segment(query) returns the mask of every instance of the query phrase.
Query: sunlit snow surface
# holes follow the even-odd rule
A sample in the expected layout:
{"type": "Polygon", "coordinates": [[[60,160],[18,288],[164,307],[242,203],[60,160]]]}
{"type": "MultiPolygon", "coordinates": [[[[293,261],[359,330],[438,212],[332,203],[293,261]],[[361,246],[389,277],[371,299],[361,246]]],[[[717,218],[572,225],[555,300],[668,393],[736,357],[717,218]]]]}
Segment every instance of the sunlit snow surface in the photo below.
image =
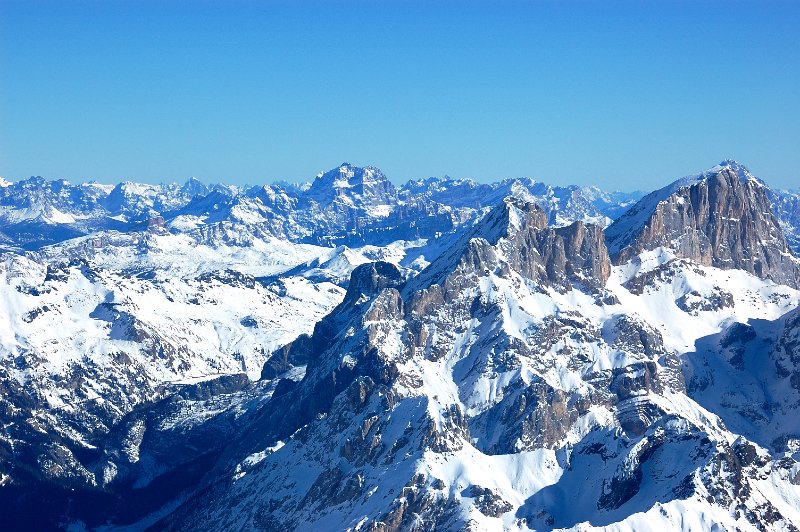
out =
{"type": "MultiPolygon", "coordinates": [[[[472,420],[502,400],[512,381],[540,378],[559,391],[587,389],[586,377],[601,371],[623,368],[646,359],[645,355],[613,346],[612,326],[621,315],[640,320],[662,334],[668,352],[681,358],[693,356],[698,340],[715,334],[732,323],[778,319],[799,305],[800,292],[738,271],[727,271],[675,259],[668,251],[661,249],[645,253],[627,265],[614,267],[606,287],[620,302],[601,306],[592,295],[577,290],[561,293],[551,289],[541,291],[515,274],[500,276],[490,273],[481,277],[476,291],[463,296],[478,298],[497,311],[483,318],[472,317],[451,326],[456,331],[451,349],[437,361],[416,355],[400,366],[401,374],[418,376],[420,384],[400,389],[403,397],[381,425],[381,441],[391,442],[416,432],[421,418],[430,417],[439,433],[448,434],[449,410],[454,404],[472,420]],[[558,353],[572,340],[565,338],[540,359],[528,359],[510,372],[487,371],[484,365],[492,356],[474,342],[498,332],[531,343],[531,330],[553,315],[571,317],[602,333],[598,342],[582,346],[588,358],[581,367],[572,366],[558,353]],[[688,295],[699,299],[715,296],[728,289],[734,297],[729,307],[692,313],[676,304],[688,295]],[[638,295],[624,286],[635,277],[656,272],[664,272],[638,295]]],[[[421,473],[439,483],[426,489],[446,501],[457,502],[462,520],[476,530],[576,529],[637,530],[691,530],[754,529],[747,520],[696,495],[685,500],[671,494],[675,475],[706,475],[695,456],[698,426],[714,442],[733,446],[738,440],[718,416],[677,389],[637,398],[656,405],[666,414],[639,439],[622,439],[616,414],[599,405],[577,419],[556,449],[521,450],[508,455],[482,452],[492,441],[464,442],[459,451],[439,453],[428,450],[399,457],[392,464],[363,465],[356,470],[365,496],[319,513],[309,509],[298,529],[361,528],[372,517],[382,514],[411,476],[421,473]],[[660,434],[672,434],[676,442],[655,453],[644,467],[648,476],[636,496],[617,510],[598,511],[597,495],[615,472],[624,471],[636,445],[660,438],[660,434]],[[501,516],[489,517],[471,505],[471,486],[487,488],[511,506],[501,516]],[[609,460],[585,453],[594,440],[599,445],[620,446],[609,460]],[[583,452],[571,454],[571,446],[580,444],[583,452]],[[537,515],[539,507],[549,510],[537,515]]],[[[284,497],[300,500],[313,489],[312,483],[338,460],[325,457],[337,450],[335,421],[324,418],[314,423],[315,441],[289,439],[250,456],[236,467],[230,500],[236,510],[215,523],[228,530],[247,525],[251,507],[284,497]]],[[[794,473],[775,470],[752,480],[756,489],[749,504],[771,503],[796,524],[800,518],[797,503],[800,492],[789,480],[794,473]]],[[[388,358],[401,356],[400,322],[387,321],[380,348],[388,358]]],[[[345,353],[341,364],[354,363],[345,353]]],[[[656,357],[657,367],[666,362],[656,357]]]]}
{"type": "Polygon", "coordinates": [[[246,373],[255,380],[271,351],[313,328],[314,323],[340,301],[344,290],[330,282],[311,282],[302,277],[287,278],[278,285],[260,283],[256,277],[273,275],[328,250],[278,241],[258,241],[249,247],[210,247],[197,244],[184,235],[126,235],[116,244],[96,248],[88,261],[75,260],[75,249],[86,242],[70,242],[67,249],[50,249],[41,255],[22,256],[5,253],[0,260],[0,359],[21,385],[39,387],[52,408],[72,409],[83,400],[103,401],[114,395],[115,377],[130,373],[128,369],[118,374],[120,367],[135,367],[147,384],[187,383],[232,373],[246,373]],[[98,380],[87,379],[75,390],[57,383],[61,377],[90,368],[98,374],[98,380]],[[21,356],[28,362],[22,367],[12,361],[21,356]]]}

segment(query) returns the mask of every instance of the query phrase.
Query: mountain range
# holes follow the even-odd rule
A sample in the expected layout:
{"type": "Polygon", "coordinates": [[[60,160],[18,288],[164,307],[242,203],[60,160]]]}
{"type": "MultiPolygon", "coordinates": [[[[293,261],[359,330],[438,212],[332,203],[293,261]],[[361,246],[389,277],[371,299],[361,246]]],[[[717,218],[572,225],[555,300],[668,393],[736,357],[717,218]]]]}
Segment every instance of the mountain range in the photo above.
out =
{"type": "Polygon", "coordinates": [[[259,187],[208,186],[192,179],[184,185],[80,184],[36,178],[0,186],[0,422],[0,506],[11,530],[587,530],[797,530],[800,526],[800,263],[797,257],[800,193],[772,190],[738,162],[727,161],[648,194],[608,192],[592,187],[553,187],[523,178],[487,184],[436,177],[395,186],[376,168],[342,164],[306,185],[277,184],[259,187]]]}

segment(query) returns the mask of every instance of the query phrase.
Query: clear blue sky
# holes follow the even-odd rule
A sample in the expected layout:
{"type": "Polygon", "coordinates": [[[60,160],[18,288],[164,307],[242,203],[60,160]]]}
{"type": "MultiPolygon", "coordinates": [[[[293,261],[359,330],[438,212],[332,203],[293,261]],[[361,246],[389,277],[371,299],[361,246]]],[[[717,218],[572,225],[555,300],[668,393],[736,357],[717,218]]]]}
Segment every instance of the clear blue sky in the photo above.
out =
{"type": "Polygon", "coordinates": [[[74,1],[0,0],[0,175],[13,181],[33,175],[81,180],[182,181],[193,175],[207,182],[260,183],[278,179],[305,180],[344,161],[379,166],[392,180],[448,175],[482,180],[526,176],[557,184],[593,184],[616,189],[649,189],[727,158],[737,158],[773,186],[800,188],[800,2],[434,2],[74,1]]]}

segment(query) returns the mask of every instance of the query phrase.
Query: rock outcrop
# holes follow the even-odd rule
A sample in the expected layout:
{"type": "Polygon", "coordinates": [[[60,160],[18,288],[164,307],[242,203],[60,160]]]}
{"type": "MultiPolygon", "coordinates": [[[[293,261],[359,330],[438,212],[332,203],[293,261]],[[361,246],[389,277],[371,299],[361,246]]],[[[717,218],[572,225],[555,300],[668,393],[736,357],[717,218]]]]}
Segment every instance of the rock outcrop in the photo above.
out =
{"type": "Polygon", "coordinates": [[[613,261],[617,264],[625,263],[643,251],[662,247],[674,252],[676,256],[693,260],[701,264],[727,269],[742,269],[762,278],[796,287],[800,285],[800,262],[791,253],[778,221],[774,216],[765,185],[750,174],[743,166],[731,161],[727,161],[702,174],[680,180],[665,188],[648,195],[606,229],[606,236],[613,261]]]}
{"type": "Polygon", "coordinates": [[[538,205],[514,198],[507,198],[498,208],[502,214],[499,218],[506,220],[505,240],[500,247],[510,267],[532,280],[551,284],[566,290],[574,283],[587,284],[595,289],[602,288],[612,270],[602,227],[578,221],[564,227],[548,227],[544,211],[538,205]]]}
{"type": "Polygon", "coordinates": [[[466,232],[443,256],[412,281],[411,286],[415,288],[441,283],[448,274],[458,269],[482,273],[498,268],[517,272],[536,283],[554,287],[560,291],[567,291],[576,283],[596,291],[603,287],[611,271],[611,265],[602,228],[598,226],[577,221],[566,227],[548,227],[546,212],[536,204],[514,197],[507,197],[471,230],[466,232]]]}

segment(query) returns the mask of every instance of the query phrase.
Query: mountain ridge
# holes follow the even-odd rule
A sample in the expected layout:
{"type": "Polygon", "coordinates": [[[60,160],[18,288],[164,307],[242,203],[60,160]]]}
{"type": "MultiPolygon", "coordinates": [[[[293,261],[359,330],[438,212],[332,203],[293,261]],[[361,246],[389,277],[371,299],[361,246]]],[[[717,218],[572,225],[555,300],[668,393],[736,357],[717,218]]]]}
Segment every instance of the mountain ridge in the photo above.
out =
{"type": "MultiPolygon", "coordinates": [[[[641,236],[641,224],[625,242],[629,255],[620,260],[595,215],[580,209],[600,193],[591,190],[567,211],[557,189],[517,180],[487,186],[436,181],[390,190],[375,173],[360,192],[348,195],[363,179],[350,164],[329,171],[333,194],[311,193],[279,184],[240,191],[218,187],[165,214],[152,210],[148,192],[119,203],[132,211],[128,231],[102,230],[29,251],[0,253],[0,309],[8,319],[0,327],[0,412],[0,501],[12,529],[55,528],[59,525],[166,530],[317,529],[391,530],[474,529],[696,528],[793,529],[800,527],[800,430],[791,417],[798,404],[798,290],[738,263],[723,264],[641,236]]],[[[723,213],[691,227],[714,231],[737,208],[750,203],[756,215],[739,218],[753,233],[765,222],[782,231],[767,203],[769,191],[738,168],[720,167],[673,195],[723,213]],[[707,193],[716,179],[727,193],[707,193]]]]}
{"type": "MultiPolygon", "coordinates": [[[[312,529],[321,526],[349,526],[365,530],[388,530],[499,526],[544,528],[576,526],[584,519],[596,525],[613,523],[625,505],[647,509],[656,502],[666,518],[684,513],[683,504],[697,504],[712,515],[720,503],[748,509],[749,524],[790,528],[787,501],[765,499],[748,478],[772,459],[747,441],[732,441],[724,425],[707,415],[687,397],[682,368],[663,343],[662,333],[644,317],[617,310],[627,303],[610,298],[600,303],[581,288],[568,290],[572,303],[562,300],[558,285],[529,278],[503,265],[503,238],[526,233],[526,226],[512,221],[520,200],[510,199],[484,220],[491,239],[466,235],[456,261],[443,254],[428,267],[444,273],[444,278],[420,275],[414,285],[393,285],[374,279],[376,264],[357,267],[348,297],[302,344],[314,346],[305,378],[291,386],[237,444],[212,477],[216,480],[159,525],[171,530],[185,530],[198,523],[223,530],[245,527],[312,529]],[[478,472],[491,457],[520,455],[524,452],[544,453],[528,467],[544,477],[548,463],[562,471],[556,484],[576,482],[568,471],[597,467],[603,472],[570,515],[556,498],[522,482],[510,488],[500,467],[492,480],[478,472]],[[650,495],[643,478],[652,478],[651,463],[664,470],[665,491],[650,495]],[[461,456],[469,457],[473,474],[464,478],[443,465],[461,456]],[[530,323],[519,320],[534,300],[548,303],[530,323]],[[308,480],[288,482],[285,466],[314,472],[308,480]],[[532,354],[543,343],[539,356],[554,363],[571,376],[559,374],[532,354]],[[675,470],[669,463],[691,451],[693,458],[675,470]],[[495,220],[505,221],[513,233],[496,233],[495,220]],[[278,419],[298,423],[271,433],[278,419]],[[234,465],[236,455],[255,457],[253,463],[234,465]],[[287,407],[305,410],[305,415],[281,416],[287,407]],[[735,477],[730,483],[717,473],[720,466],[735,477]],[[533,495],[521,496],[514,489],[531,489],[533,495]],[[584,355],[588,339],[598,345],[584,355]],[[575,342],[558,347],[562,336],[575,342]],[[711,505],[706,498],[728,501],[711,505]],[[263,485],[282,487],[267,492],[263,485]],[[239,471],[226,479],[225,471],[239,471]]],[[[718,283],[725,270],[697,270],[690,262],[672,265],[675,275],[692,276],[696,282],[712,275],[718,283]]],[[[530,231],[543,230],[544,211],[532,205],[530,231]]],[[[611,287],[618,298],[626,292],[619,279],[611,287]]],[[[652,288],[665,293],[668,287],[656,282],[652,288]]],[[[751,276],[753,286],[770,289],[751,276]]],[[[687,313],[674,303],[675,314],[687,313]]],[[[628,304],[638,296],[627,293],[628,304]]]]}
{"type": "Polygon", "coordinates": [[[376,243],[376,237],[385,234],[379,241],[383,244],[402,238],[412,240],[450,231],[462,223],[476,222],[488,205],[493,205],[512,192],[530,197],[536,196],[554,221],[558,218],[565,224],[577,218],[606,224],[619,209],[616,201],[638,196],[619,193],[603,193],[588,187],[552,187],[528,180],[508,180],[495,184],[480,184],[472,181],[442,179],[408,182],[396,188],[375,166],[362,168],[344,163],[338,167],[322,173],[307,188],[281,183],[239,189],[222,185],[207,186],[191,178],[184,184],[148,185],[123,182],[113,186],[90,184],[72,185],[64,179],[50,182],[39,177],[11,184],[0,191],[0,233],[7,236],[6,246],[32,250],[79,236],[110,230],[128,232],[155,216],[164,218],[170,230],[180,232],[227,222],[253,226],[250,230],[300,242],[328,245],[376,243]],[[19,223],[25,213],[16,208],[34,193],[39,195],[46,208],[55,200],[52,207],[65,214],[44,220],[34,229],[19,223]],[[66,195],[52,192],[63,189],[66,195]],[[336,188],[335,183],[348,185],[336,188]]]}

